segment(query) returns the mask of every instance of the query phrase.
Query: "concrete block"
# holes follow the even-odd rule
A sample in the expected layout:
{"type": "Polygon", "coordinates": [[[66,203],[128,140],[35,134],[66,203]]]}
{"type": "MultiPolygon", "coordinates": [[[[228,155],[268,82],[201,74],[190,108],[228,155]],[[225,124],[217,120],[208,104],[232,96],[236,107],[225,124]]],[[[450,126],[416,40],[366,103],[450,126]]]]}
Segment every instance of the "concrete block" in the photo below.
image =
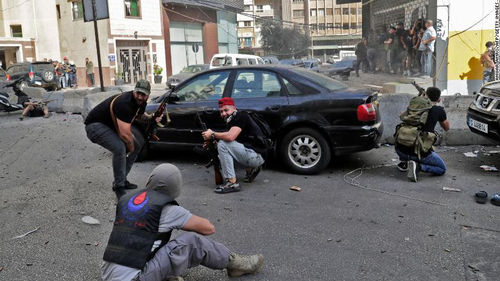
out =
{"type": "Polygon", "coordinates": [[[68,91],[64,93],[64,101],[62,107],[62,112],[82,113],[83,109],[84,98],[89,94],[89,90],[75,90],[71,91],[68,91]]]}
{"type": "Polygon", "coordinates": [[[54,112],[60,113],[64,112],[62,108],[63,108],[63,104],[65,99],[64,94],[64,92],[60,91],[54,91],[50,92],[47,92],[43,97],[44,100],[52,100],[49,104],[48,102],[49,111],[54,112]]]}
{"type": "Polygon", "coordinates": [[[24,93],[31,97],[35,99],[41,99],[46,92],[47,94],[47,92],[44,88],[38,87],[25,87],[23,90],[24,93]]]}
{"type": "Polygon", "coordinates": [[[83,107],[81,113],[84,119],[87,117],[89,112],[97,105],[109,97],[118,94],[122,93],[121,92],[117,90],[113,90],[115,91],[106,92],[102,92],[85,96],[84,100],[83,101],[83,107]]]}
{"type": "Polygon", "coordinates": [[[407,94],[379,94],[379,108],[381,115],[382,121],[384,125],[384,131],[381,139],[381,143],[394,143],[394,134],[396,126],[402,122],[399,117],[401,112],[403,112],[407,107],[411,99],[415,95],[407,94]]]}

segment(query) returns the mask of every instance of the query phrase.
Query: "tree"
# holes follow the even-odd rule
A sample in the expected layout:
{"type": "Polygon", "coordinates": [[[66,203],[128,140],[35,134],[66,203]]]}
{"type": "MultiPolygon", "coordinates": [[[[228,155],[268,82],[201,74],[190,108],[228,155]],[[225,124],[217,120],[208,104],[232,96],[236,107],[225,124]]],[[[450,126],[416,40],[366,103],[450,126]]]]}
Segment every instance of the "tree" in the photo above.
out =
{"type": "Polygon", "coordinates": [[[266,54],[272,54],[277,55],[279,59],[294,57],[298,57],[302,55],[307,55],[307,50],[310,44],[308,36],[300,31],[297,27],[291,28],[283,27],[281,23],[269,20],[260,20],[261,34],[261,40],[260,42],[266,54]]]}

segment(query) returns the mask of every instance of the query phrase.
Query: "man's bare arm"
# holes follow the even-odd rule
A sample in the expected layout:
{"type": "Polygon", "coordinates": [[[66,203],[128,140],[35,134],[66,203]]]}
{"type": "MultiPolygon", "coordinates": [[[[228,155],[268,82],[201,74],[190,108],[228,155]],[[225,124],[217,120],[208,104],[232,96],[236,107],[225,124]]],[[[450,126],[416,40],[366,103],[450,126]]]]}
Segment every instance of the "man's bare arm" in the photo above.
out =
{"type": "Polygon", "coordinates": [[[215,233],[215,228],[213,224],[207,219],[194,215],[193,215],[184,226],[182,230],[188,231],[192,231],[203,235],[211,235],[215,233]]]}
{"type": "Polygon", "coordinates": [[[444,120],[446,121],[440,122],[441,127],[446,131],[449,131],[450,127],[450,124],[448,119],[444,120]]]}
{"type": "Polygon", "coordinates": [[[134,142],[133,135],[131,131],[131,124],[129,123],[124,122],[116,118],[119,131],[119,136],[126,146],[127,150],[128,153],[132,153],[134,150],[134,142]]]}

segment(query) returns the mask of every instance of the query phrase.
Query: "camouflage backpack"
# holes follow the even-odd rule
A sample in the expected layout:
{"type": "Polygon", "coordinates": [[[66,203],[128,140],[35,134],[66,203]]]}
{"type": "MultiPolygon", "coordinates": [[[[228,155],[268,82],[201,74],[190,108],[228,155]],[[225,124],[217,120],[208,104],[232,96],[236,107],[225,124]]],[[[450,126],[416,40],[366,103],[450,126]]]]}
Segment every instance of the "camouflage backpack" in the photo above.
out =
{"type": "Polygon", "coordinates": [[[412,98],[406,111],[400,114],[400,118],[403,122],[396,127],[396,131],[394,136],[397,144],[409,147],[414,147],[415,151],[414,151],[420,159],[422,153],[427,153],[432,149],[436,139],[436,134],[432,132],[426,132],[421,130],[427,121],[429,111],[432,106],[431,101],[427,98],[418,96],[413,98],[412,98]]]}

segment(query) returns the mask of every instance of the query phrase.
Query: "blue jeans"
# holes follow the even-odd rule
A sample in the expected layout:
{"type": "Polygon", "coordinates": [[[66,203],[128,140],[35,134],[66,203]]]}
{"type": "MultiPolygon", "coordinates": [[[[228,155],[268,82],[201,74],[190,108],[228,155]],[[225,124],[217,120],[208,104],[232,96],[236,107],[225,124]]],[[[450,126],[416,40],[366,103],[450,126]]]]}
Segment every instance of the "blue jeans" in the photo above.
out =
{"type": "Polygon", "coordinates": [[[236,141],[229,142],[220,140],[218,142],[218,149],[222,172],[224,179],[236,178],[234,166],[234,159],[239,163],[245,167],[252,168],[256,168],[260,166],[265,162],[261,155],[255,152],[254,150],[247,148],[242,144],[236,141]]]}
{"type": "Polygon", "coordinates": [[[112,161],[114,177],[114,186],[125,186],[126,178],[132,167],[138,155],[142,148],[141,142],[139,140],[143,137],[135,137],[140,132],[133,132],[135,131],[133,127],[132,131],[134,135],[134,151],[127,157],[126,147],[124,143],[120,138],[116,132],[104,124],[100,123],[93,123],[85,126],[88,139],[113,153],[112,161]]]}
{"type": "Polygon", "coordinates": [[[399,157],[401,161],[407,161],[411,160],[421,164],[421,171],[426,172],[436,175],[441,175],[445,174],[446,170],[446,166],[443,160],[438,154],[433,151],[427,156],[423,157],[419,160],[417,156],[409,155],[405,154],[396,148],[395,150],[399,157]]]}
{"type": "Polygon", "coordinates": [[[491,70],[484,70],[483,73],[483,84],[485,84],[493,80],[492,77],[493,79],[492,75],[493,77],[493,71],[491,70]]]}
{"type": "Polygon", "coordinates": [[[422,51],[421,58],[421,63],[422,67],[421,69],[422,75],[429,76],[430,76],[432,64],[432,56],[433,52],[429,50],[424,50],[426,51],[422,51]]]}

